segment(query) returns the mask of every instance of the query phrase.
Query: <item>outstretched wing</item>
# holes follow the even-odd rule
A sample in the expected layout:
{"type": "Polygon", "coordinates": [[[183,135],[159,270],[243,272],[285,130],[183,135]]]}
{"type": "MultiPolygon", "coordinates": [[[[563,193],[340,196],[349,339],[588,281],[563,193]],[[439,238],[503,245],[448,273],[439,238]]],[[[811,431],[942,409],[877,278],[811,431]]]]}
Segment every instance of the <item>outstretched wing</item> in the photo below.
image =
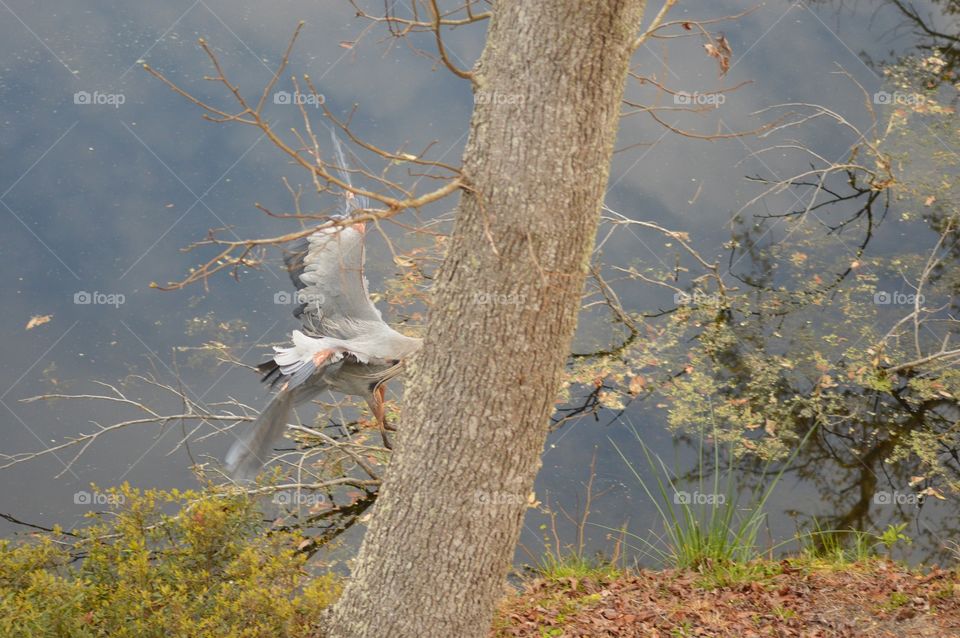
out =
{"type": "Polygon", "coordinates": [[[297,290],[299,304],[294,310],[294,315],[300,319],[306,333],[315,336],[333,337],[341,339],[351,339],[369,330],[371,322],[383,323],[380,313],[369,298],[367,282],[363,274],[364,250],[364,235],[360,223],[351,226],[324,229],[311,235],[284,259],[297,290]]]}
{"type": "MultiPolygon", "coordinates": [[[[364,253],[364,225],[360,223],[342,227],[324,229],[311,235],[297,244],[284,260],[298,292],[299,305],[293,313],[301,321],[306,332],[312,336],[350,339],[370,329],[370,322],[382,323],[381,315],[369,298],[367,282],[363,275],[364,253]]],[[[343,181],[353,186],[348,165],[341,143],[332,129],[331,136],[336,158],[336,167],[343,181]]],[[[357,210],[367,207],[367,200],[346,191],[338,219],[346,220],[357,210]]]]}

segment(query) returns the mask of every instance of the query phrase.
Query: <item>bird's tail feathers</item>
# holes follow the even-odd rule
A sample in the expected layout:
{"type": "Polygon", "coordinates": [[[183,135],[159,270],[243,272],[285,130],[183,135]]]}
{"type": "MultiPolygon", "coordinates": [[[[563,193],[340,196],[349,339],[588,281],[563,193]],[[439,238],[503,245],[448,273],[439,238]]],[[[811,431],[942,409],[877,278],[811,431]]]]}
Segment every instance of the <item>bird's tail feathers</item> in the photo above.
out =
{"type": "Polygon", "coordinates": [[[261,381],[273,388],[281,381],[283,376],[279,366],[273,358],[269,359],[269,360],[257,365],[258,372],[262,374],[261,381]]]}
{"type": "Polygon", "coordinates": [[[268,459],[275,444],[280,438],[285,427],[293,404],[293,392],[282,391],[276,395],[254,422],[249,431],[233,444],[226,457],[225,464],[227,471],[234,480],[248,481],[254,478],[268,459]]]}

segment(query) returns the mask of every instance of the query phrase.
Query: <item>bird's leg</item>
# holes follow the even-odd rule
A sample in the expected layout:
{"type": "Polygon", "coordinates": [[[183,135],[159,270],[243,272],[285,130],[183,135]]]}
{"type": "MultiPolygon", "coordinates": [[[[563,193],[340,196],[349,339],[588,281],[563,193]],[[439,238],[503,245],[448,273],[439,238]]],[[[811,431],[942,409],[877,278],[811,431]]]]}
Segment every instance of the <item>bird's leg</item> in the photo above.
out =
{"type": "Polygon", "coordinates": [[[379,407],[379,413],[377,417],[382,428],[386,430],[393,431],[397,430],[396,426],[387,421],[385,415],[385,393],[386,387],[385,384],[377,387],[376,394],[378,395],[377,400],[379,407]]]}
{"type": "Polygon", "coordinates": [[[391,442],[389,437],[387,436],[387,432],[385,428],[381,426],[380,430],[383,443],[385,448],[389,450],[393,450],[393,446],[391,442]]]}
{"type": "Polygon", "coordinates": [[[386,428],[385,413],[385,407],[384,403],[385,397],[385,389],[383,385],[375,387],[373,394],[371,407],[375,418],[382,429],[386,428]]]}
{"type": "Polygon", "coordinates": [[[387,449],[392,449],[392,446],[387,435],[387,426],[385,416],[385,387],[382,384],[374,389],[372,396],[368,400],[368,404],[379,425],[382,438],[384,445],[387,449]]]}

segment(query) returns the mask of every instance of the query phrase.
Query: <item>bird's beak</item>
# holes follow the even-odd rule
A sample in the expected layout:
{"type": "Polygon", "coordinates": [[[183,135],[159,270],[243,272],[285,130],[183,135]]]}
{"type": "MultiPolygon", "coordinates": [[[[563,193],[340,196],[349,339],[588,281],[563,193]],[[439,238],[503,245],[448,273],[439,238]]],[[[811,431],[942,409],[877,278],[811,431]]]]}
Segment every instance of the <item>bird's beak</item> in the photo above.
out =
{"type": "Polygon", "coordinates": [[[358,233],[363,234],[365,233],[365,223],[361,222],[351,225],[352,228],[358,232],[358,233]]]}

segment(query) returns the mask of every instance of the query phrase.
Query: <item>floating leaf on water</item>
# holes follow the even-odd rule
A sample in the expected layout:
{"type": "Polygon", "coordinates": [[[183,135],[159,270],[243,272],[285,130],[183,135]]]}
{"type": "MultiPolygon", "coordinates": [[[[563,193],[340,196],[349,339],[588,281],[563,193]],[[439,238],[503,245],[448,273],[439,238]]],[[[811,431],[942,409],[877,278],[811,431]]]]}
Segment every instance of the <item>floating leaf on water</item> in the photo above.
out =
{"type": "Polygon", "coordinates": [[[53,317],[53,313],[48,315],[38,315],[32,316],[26,325],[25,329],[30,330],[32,329],[50,322],[53,317]]]}

